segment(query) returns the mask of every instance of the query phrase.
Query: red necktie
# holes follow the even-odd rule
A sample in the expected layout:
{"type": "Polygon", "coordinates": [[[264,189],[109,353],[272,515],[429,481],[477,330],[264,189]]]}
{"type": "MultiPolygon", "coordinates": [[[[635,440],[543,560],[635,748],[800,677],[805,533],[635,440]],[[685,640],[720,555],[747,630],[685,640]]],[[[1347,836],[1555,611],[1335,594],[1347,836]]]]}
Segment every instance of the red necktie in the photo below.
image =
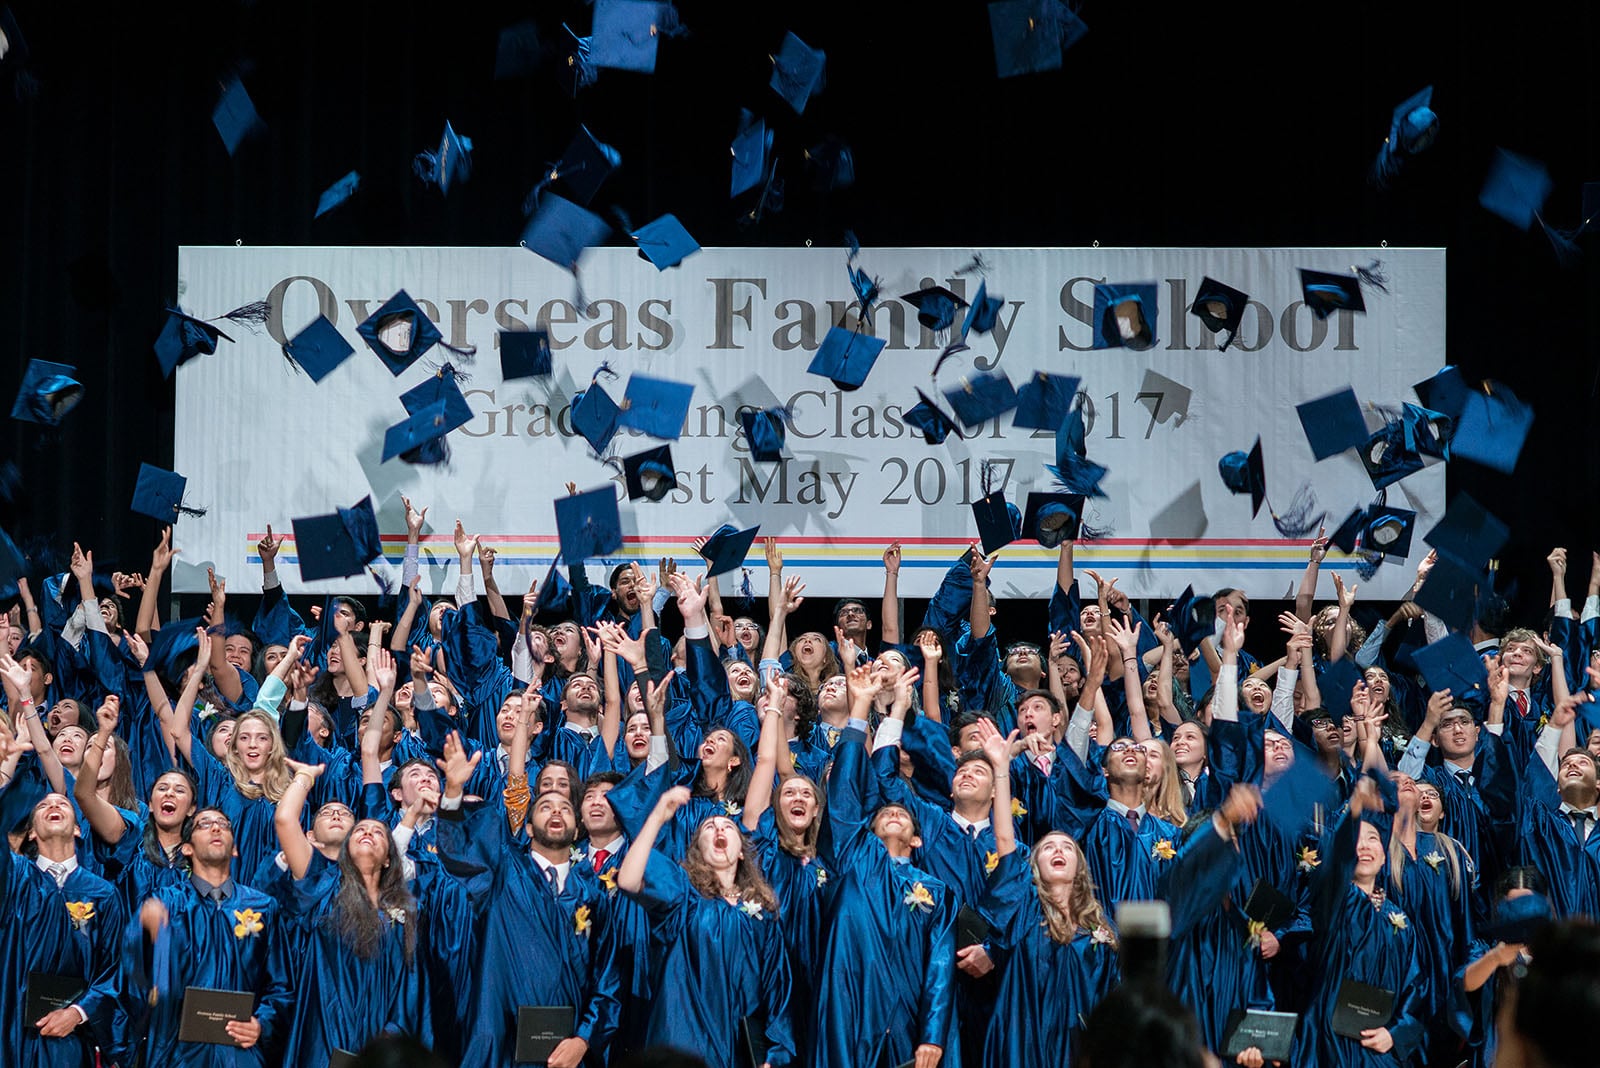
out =
{"type": "Polygon", "coordinates": [[[1520,690],[1514,692],[1514,698],[1519,717],[1526,717],[1528,713],[1528,701],[1526,691],[1520,690]]]}
{"type": "Polygon", "coordinates": [[[604,868],[612,852],[604,848],[595,850],[593,857],[594,872],[600,873],[604,868]]]}

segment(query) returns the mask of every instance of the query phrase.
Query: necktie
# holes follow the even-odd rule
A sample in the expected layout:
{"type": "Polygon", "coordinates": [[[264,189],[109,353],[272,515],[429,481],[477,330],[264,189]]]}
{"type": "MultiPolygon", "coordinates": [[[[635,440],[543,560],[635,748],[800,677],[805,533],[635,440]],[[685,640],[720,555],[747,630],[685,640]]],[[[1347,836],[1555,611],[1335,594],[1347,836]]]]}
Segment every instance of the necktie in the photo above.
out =
{"type": "Polygon", "coordinates": [[[544,868],[544,873],[552,895],[559,895],[558,872],[556,868],[552,865],[544,868]]]}
{"type": "Polygon", "coordinates": [[[980,828],[975,824],[969,824],[966,829],[968,837],[974,841],[978,839],[980,835],[980,828]]]}
{"type": "Polygon", "coordinates": [[[1455,776],[1459,784],[1465,787],[1471,787],[1474,783],[1474,776],[1469,770],[1462,769],[1455,772],[1455,776]]]}
{"type": "Polygon", "coordinates": [[[1130,808],[1126,813],[1126,817],[1133,833],[1137,835],[1139,831],[1140,823],[1140,817],[1138,811],[1130,808]]]}
{"type": "Polygon", "coordinates": [[[592,858],[593,862],[594,870],[597,873],[601,872],[604,868],[611,855],[611,851],[602,848],[595,850],[592,858]]]}
{"type": "Polygon", "coordinates": [[[1581,842],[1586,841],[1588,821],[1592,818],[1587,811],[1579,810],[1572,810],[1566,814],[1581,842]]]}
{"type": "Polygon", "coordinates": [[[64,864],[54,862],[50,862],[45,867],[46,874],[50,876],[59,888],[64,886],[64,884],[70,874],[68,867],[64,864]]]}
{"type": "Polygon", "coordinates": [[[1526,717],[1529,709],[1529,704],[1526,691],[1520,689],[1513,692],[1514,701],[1519,717],[1526,717]]]}

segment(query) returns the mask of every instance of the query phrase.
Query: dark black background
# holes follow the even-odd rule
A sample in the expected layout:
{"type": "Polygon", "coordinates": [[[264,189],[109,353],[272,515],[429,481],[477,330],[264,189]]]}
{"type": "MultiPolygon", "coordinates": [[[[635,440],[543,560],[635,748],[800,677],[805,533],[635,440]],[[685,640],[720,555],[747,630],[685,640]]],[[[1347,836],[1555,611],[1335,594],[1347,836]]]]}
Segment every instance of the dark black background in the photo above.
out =
{"type": "MultiPolygon", "coordinates": [[[[1496,145],[1545,160],[1556,183],[1546,216],[1557,227],[1577,226],[1581,182],[1600,176],[1595,157],[1597,83],[1585,74],[1600,15],[1588,4],[1522,3],[1487,14],[1470,4],[1161,4],[1084,2],[1090,32],[1055,73],[998,81],[984,3],[679,3],[689,36],[663,44],[655,77],[610,71],[573,101],[550,73],[514,82],[492,80],[497,30],[533,14],[548,42],[559,42],[563,20],[584,33],[591,13],[583,3],[189,2],[106,6],[18,0],[12,6],[28,40],[33,95],[15,93],[16,63],[6,63],[0,93],[0,358],[12,383],[30,356],[76,364],[89,394],[56,434],[11,423],[5,450],[22,465],[26,486],[3,522],[29,548],[93,544],[98,564],[144,570],[155,526],[126,510],[139,460],[171,462],[172,392],[149,349],[174,294],[178,245],[507,245],[517,241],[526,191],[582,121],[625,157],[595,203],[621,206],[637,223],[672,210],[704,245],[838,245],[849,227],[869,246],[1442,246],[1448,249],[1448,346],[1439,338],[1439,359],[1508,384],[1538,411],[1532,436],[1513,477],[1457,462],[1449,477],[1514,525],[1504,570],[1519,577],[1518,614],[1531,619],[1546,603],[1544,555],[1554,543],[1571,548],[1578,593],[1600,531],[1594,502],[1595,262],[1562,271],[1538,227],[1524,235],[1477,207],[1481,179],[1496,145]],[[791,166],[785,210],[745,229],[726,195],[730,139],[742,105],[767,115],[782,159],[832,133],[854,147],[858,184],[828,195],[812,193],[791,166]],[[1386,194],[1364,182],[1395,103],[1431,82],[1442,123],[1437,144],[1386,194]],[[828,52],[827,89],[797,118],[765,86],[785,28],[828,52]],[[446,117],[475,141],[473,178],[445,199],[411,175],[410,157],[435,143],[446,117]],[[209,117],[227,73],[240,72],[270,132],[229,159],[209,117]],[[364,182],[354,201],[313,223],[318,192],[353,168],[364,182]]],[[[230,427],[217,423],[216,448],[228,449],[230,427]]]]}

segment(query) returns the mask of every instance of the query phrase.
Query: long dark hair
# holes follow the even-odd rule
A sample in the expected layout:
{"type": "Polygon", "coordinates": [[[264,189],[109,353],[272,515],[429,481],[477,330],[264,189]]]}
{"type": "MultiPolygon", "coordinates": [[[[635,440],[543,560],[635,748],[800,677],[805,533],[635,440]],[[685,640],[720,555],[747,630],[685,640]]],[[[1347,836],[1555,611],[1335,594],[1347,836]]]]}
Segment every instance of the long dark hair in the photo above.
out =
{"type": "Polygon", "coordinates": [[[378,954],[383,938],[387,910],[394,908],[404,910],[404,954],[407,967],[412,963],[416,945],[418,914],[416,901],[407,887],[397,848],[389,830],[385,824],[388,861],[378,874],[379,898],[375,907],[368,897],[363,877],[349,853],[349,837],[341,847],[337,862],[341,878],[338,890],[326,920],[328,927],[335,932],[345,946],[360,959],[371,960],[378,954]]]}
{"type": "MultiPolygon", "coordinates": [[[[144,822],[142,833],[142,849],[147,861],[158,867],[183,867],[188,864],[177,845],[170,854],[161,844],[153,813],[144,822]]],[[[169,775],[178,775],[185,780],[191,792],[191,803],[195,807],[188,820],[200,811],[200,796],[198,786],[194,777],[182,770],[172,769],[157,777],[157,782],[169,775]]],[[[187,819],[180,832],[180,843],[186,837],[187,819]]],[[[151,788],[153,794],[154,786],[153,782],[151,788]]]]}
{"type": "Polygon", "coordinates": [[[720,796],[704,783],[704,767],[696,774],[692,789],[693,796],[718,797],[723,800],[742,803],[747,792],[752,774],[752,759],[747,745],[737,733],[730,728],[718,726],[707,732],[707,736],[718,731],[728,734],[731,738],[733,753],[740,761],[739,765],[728,769],[720,796]]]}

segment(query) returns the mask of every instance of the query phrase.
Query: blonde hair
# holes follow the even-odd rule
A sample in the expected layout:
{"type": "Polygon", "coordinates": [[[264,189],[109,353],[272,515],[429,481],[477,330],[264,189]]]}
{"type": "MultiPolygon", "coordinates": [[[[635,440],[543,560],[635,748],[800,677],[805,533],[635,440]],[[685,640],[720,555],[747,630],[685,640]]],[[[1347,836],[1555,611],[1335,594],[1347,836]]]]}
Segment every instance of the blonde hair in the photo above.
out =
{"type": "Polygon", "coordinates": [[[1157,782],[1146,787],[1144,800],[1148,812],[1180,827],[1187,822],[1188,817],[1184,800],[1181,775],[1170,745],[1163,739],[1153,738],[1143,743],[1147,747],[1156,746],[1161,754],[1161,773],[1157,782]]]}
{"type": "Polygon", "coordinates": [[[265,798],[274,802],[280,800],[293,779],[287,764],[287,755],[281,734],[272,718],[259,711],[251,710],[234,719],[234,731],[224,755],[224,763],[233,778],[236,790],[247,799],[265,798]],[[238,740],[241,727],[248,721],[255,721],[264,725],[270,735],[271,743],[266,763],[262,770],[260,783],[251,781],[251,775],[238,754],[238,740]]]}
{"type": "Polygon", "coordinates": [[[1069,895],[1070,915],[1056,904],[1045,888],[1039,866],[1037,848],[1030,855],[1028,860],[1046,928],[1052,940],[1060,944],[1071,944],[1080,928],[1092,933],[1100,929],[1107,930],[1112,947],[1116,945],[1116,934],[1107,921],[1102,907],[1096,896],[1095,887],[1086,856],[1071,835],[1053,830],[1040,839],[1040,843],[1051,837],[1059,837],[1069,843],[1077,857],[1078,864],[1069,895]]]}
{"type": "Polygon", "coordinates": [[[1504,650],[1509,644],[1516,643],[1524,644],[1530,647],[1533,652],[1535,664],[1542,667],[1548,660],[1539,645],[1538,635],[1529,628],[1515,628],[1506,632],[1500,642],[1500,649],[1504,650]]]}
{"type": "MultiPolygon", "coordinates": [[[[1441,832],[1433,832],[1439,849],[1445,860],[1452,899],[1457,900],[1461,898],[1463,886],[1463,859],[1464,847],[1454,839],[1441,832]]],[[[1413,861],[1401,840],[1401,834],[1391,832],[1388,851],[1391,882],[1397,892],[1403,890],[1403,873],[1406,866],[1413,861]]]]}

